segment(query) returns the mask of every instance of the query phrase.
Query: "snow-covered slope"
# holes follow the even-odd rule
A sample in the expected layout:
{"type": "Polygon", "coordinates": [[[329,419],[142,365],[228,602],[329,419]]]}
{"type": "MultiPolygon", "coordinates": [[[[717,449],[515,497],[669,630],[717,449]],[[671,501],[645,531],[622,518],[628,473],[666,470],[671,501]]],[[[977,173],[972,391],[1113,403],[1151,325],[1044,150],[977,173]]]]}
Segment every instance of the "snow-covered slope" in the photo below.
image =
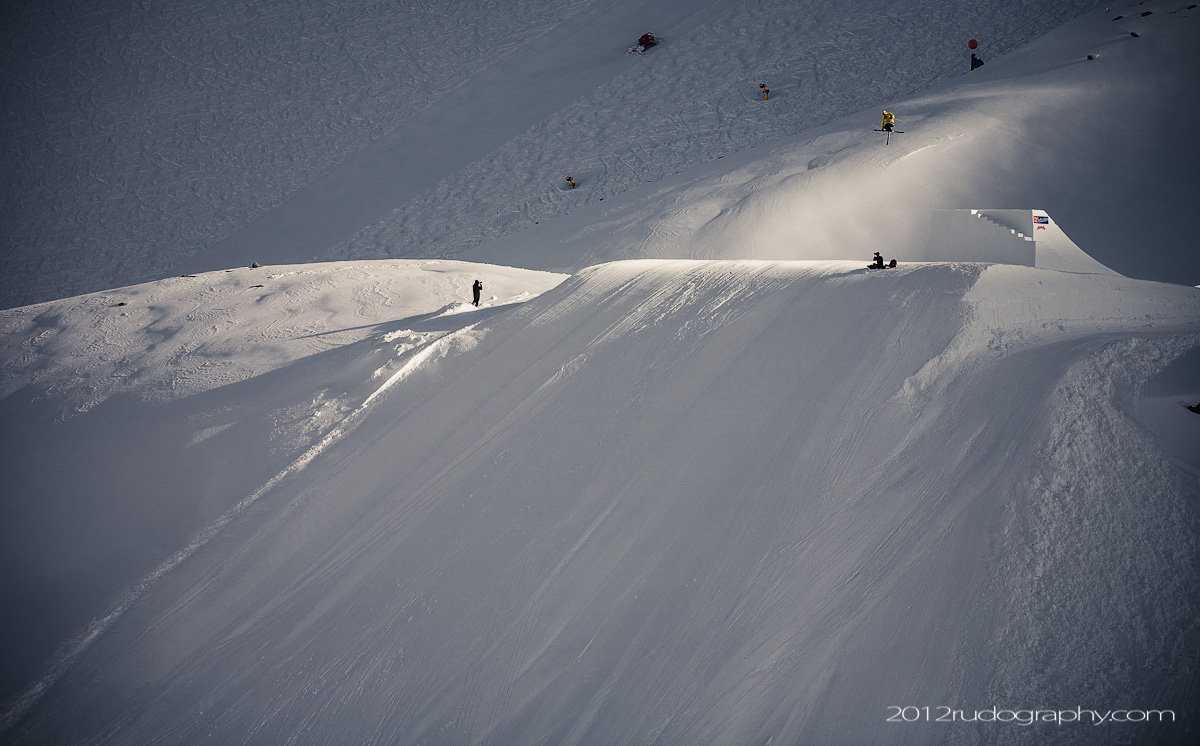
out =
{"type": "Polygon", "coordinates": [[[821,259],[870,257],[876,249],[902,260],[923,258],[933,210],[987,207],[1046,210],[1071,239],[1102,264],[1126,275],[1200,285],[1200,266],[1186,253],[1194,232],[1189,216],[1200,195],[1193,173],[1200,169],[1200,149],[1189,147],[1191,123],[1200,118],[1200,90],[1189,57],[1200,36],[1200,10],[1165,2],[1099,8],[951,83],[901,99],[893,98],[793,137],[729,155],[581,209],[530,231],[483,244],[462,256],[560,270],[608,259],[640,257],[821,259]],[[892,136],[889,144],[869,128],[879,126],[879,108],[896,112],[905,134],[892,136]]]}
{"type": "MultiPolygon", "coordinates": [[[[122,601],[83,650],[13,730],[17,742],[171,740],[452,743],[780,742],[1041,742],[1043,729],[887,723],[887,706],[1173,708],[1185,713],[1195,664],[1195,483],[1123,411],[1136,393],[1175,357],[1200,343],[1200,291],[1121,278],[999,266],[935,264],[877,273],[849,263],[640,261],[592,267],[532,301],[453,332],[357,417],[343,419],[344,436],[304,456],[179,565],[122,601]]],[[[342,381],[371,376],[362,345],[338,355],[342,381]]],[[[283,380],[313,386],[322,369],[310,362],[283,380]]],[[[1065,742],[1097,743],[1096,731],[1058,728],[1065,742]]],[[[198,435],[216,421],[190,419],[198,435]]]]}
{"type": "MultiPolygon", "coordinates": [[[[1,153],[10,177],[3,188],[0,307],[56,298],[198,270],[334,259],[445,257],[519,232],[518,247],[547,244],[539,232],[586,207],[620,203],[671,215],[678,187],[648,206],[642,184],[721,173],[760,186],[780,210],[763,220],[763,202],[741,206],[704,232],[733,233],[786,259],[829,254],[798,254],[788,222],[845,240],[845,258],[882,234],[902,252],[909,238],[922,242],[929,208],[1036,207],[1050,211],[1085,250],[1126,275],[1199,284],[1182,261],[1197,165],[1188,130],[1199,113],[1190,56],[1198,34],[1195,12],[1167,0],[1135,5],[1096,8],[1067,34],[1000,54],[1095,6],[1087,0],[969,0],[949,9],[939,0],[866,0],[852,4],[818,1],[458,0],[437,3],[217,2],[170,8],[62,2],[6,6],[1,153]],[[728,158],[800,135],[800,146],[818,135],[811,130],[847,116],[833,131],[793,155],[777,151],[749,170],[725,168],[728,158]],[[908,132],[881,163],[873,128],[883,107],[896,110],[908,132]],[[668,40],[642,59],[620,52],[648,28],[668,40]],[[987,66],[967,75],[969,38],[977,38],[987,66]],[[688,171],[723,156],[718,171],[688,171]],[[567,192],[563,174],[574,175],[581,188],[567,192]],[[816,189],[800,200],[795,190],[812,181],[816,189]],[[763,81],[771,87],[771,101],[758,100],[763,81]]],[[[658,228],[640,256],[662,256],[674,233],[658,228]]],[[[731,205],[719,199],[682,217],[706,221],[731,205]]],[[[490,252],[488,261],[517,265],[505,252],[490,252]]],[[[572,258],[537,268],[582,267],[572,258]]],[[[669,255],[694,257],[683,242],[669,255]]]]}
{"type": "Polygon", "coordinates": [[[438,353],[443,336],[562,282],[562,275],[449,261],[335,263],[206,273],[0,312],[0,436],[3,440],[0,480],[5,486],[4,519],[0,524],[0,596],[7,600],[0,618],[0,637],[22,641],[5,649],[0,688],[6,698],[41,675],[53,650],[96,618],[138,580],[174,566],[276,480],[340,437],[372,401],[422,360],[438,353]],[[483,302],[478,310],[467,303],[474,278],[484,281],[483,302]]]}
{"type": "Polygon", "coordinates": [[[1183,281],[1196,152],[1175,147],[1199,107],[1190,66],[1197,9],[1161,2],[1097,9],[1003,57],[993,55],[1079,11],[1078,3],[830,2],[462,2],[348,5],[309,0],[292,9],[257,0],[176,8],[85,4],[5,8],[6,102],[4,152],[17,166],[5,200],[5,297],[29,299],[127,283],[115,290],[0,311],[0,599],[0,732],[7,743],[71,743],[1191,743],[1200,681],[1197,420],[1180,402],[1200,402],[1200,290],[1119,276],[984,264],[908,262],[934,208],[1044,208],[1081,248],[1125,274],[1183,281]],[[976,722],[987,711],[1171,710],[1169,723],[976,722]],[[980,36],[988,65],[947,85],[927,86],[962,63],[968,37],[980,36]],[[644,59],[611,55],[647,26],[668,40],[644,59]],[[886,104],[906,130],[886,144],[868,130],[886,104]],[[902,258],[899,270],[866,271],[874,249],[902,258]],[[466,304],[473,278],[486,283],[482,308],[466,304]],[[956,723],[888,722],[947,713],[956,723]],[[44,141],[32,137],[33,111],[44,114],[44,141]],[[59,48],[33,51],[48,28],[59,48]],[[571,278],[511,266],[571,269],[571,278]],[[317,255],[347,262],[288,265],[317,255]]]}
{"type": "MultiPolygon", "coordinates": [[[[559,283],[565,275],[455,261],[428,260],[411,262],[367,261],[239,269],[193,275],[87,295],[56,303],[12,309],[3,313],[3,358],[0,397],[10,396],[19,386],[46,390],[42,398],[59,399],[63,407],[55,416],[64,421],[113,397],[123,395],[167,403],[266,374],[293,363],[373,337],[385,320],[398,328],[408,321],[428,327],[440,326],[433,319],[466,311],[474,279],[485,281],[480,309],[495,309],[526,300],[559,283]]],[[[435,339],[443,329],[436,329],[417,341],[435,339]]]]}

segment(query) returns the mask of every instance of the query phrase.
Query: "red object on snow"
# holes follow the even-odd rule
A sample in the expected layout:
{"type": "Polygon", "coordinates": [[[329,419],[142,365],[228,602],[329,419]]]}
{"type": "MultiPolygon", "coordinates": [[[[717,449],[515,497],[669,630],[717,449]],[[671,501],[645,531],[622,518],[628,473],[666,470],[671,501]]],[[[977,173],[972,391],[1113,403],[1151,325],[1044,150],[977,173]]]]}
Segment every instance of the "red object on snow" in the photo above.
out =
{"type": "Polygon", "coordinates": [[[977,40],[973,39],[971,39],[968,43],[968,47],[973,50],[977,48],[978,44],[977,40]]]}

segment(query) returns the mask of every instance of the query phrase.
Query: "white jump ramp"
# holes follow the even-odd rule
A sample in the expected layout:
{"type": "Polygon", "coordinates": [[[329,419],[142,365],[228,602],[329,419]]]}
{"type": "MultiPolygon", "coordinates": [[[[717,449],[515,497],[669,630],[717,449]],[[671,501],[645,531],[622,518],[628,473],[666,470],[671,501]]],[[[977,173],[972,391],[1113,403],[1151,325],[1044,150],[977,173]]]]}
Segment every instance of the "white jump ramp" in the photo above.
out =
{"type": "Polygon", "coordinates": [[[1074,272],[1118,274],[1091,257],[1074,243],[1045,211],[1036,209],[960,209],[934,211],[931,216],[929,241],[922,259],[926,261],[962,261],[1010,264],[1074,272]]]}

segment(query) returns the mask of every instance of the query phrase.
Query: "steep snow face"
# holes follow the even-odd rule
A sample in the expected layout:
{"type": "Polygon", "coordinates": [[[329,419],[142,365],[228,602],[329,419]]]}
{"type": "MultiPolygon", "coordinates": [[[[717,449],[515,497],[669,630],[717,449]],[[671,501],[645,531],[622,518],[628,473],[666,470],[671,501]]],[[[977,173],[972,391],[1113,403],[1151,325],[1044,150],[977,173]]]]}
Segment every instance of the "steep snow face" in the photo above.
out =
{"type": "MultiPolygon", "coordinates": [[[[530,302],[451,334],[456,346],[422,361],[377,398],[352,432],[305,462],[304,479],[282,478],[246,514],[127,606],[12,732],[15,743],[69,741],[102,732],[110,743],[289,740],[465,743],[1036,742],[1049,731],[991,724],[888,724],[889,706],[1179,708],[1195,683],[1196,483],[1166,462],[1149,434],[1124,414],[1125,398],[1181,352],[1200,346],[1200,294],[1190,288],[1024,268],[945,263],[871,272],[849,262],[680,262],[647,260],[594,266],[530,302]]],[[[1096,743],[1128,734],[1092,729],[1054,729],[1055,742],[1096,743]]]]}
{"type": "Polygon", "coordinates": [[[285,474],[290,474],[350,429],[376,398],[424,361],[446,352],[456,331],[560,283],[563,275],[450,261],[356,262],[250,269],[178,278],[0,312],[0,484],[4,485],[4,516],[0,524],[0,639],[19,640],[0,660],[0,700],[42,675],[45,660],[66,640],[63,656],[105,627],[114,598],[133,595],[150,579],[175,566],[285,474]],[[480,308],[467,304],[475,278],[485,284],[480,308]]]}

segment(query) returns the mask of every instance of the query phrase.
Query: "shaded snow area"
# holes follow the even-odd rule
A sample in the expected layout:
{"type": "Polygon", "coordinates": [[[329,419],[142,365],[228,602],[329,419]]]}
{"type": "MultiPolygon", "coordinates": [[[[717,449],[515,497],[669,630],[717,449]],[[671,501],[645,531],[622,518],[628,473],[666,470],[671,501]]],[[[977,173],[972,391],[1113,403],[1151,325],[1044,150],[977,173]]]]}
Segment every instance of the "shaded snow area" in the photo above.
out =
{"type": "Polygon", "coordinates": [[[161,278],[171,273],[336,259],[444,257],[479,248],[485,261],[560,270],[632,255],[813,259],[858,257],[872,241],[922,245],[930,208],[1045,208],[1098,261],[1130,276],[1200,285],[1200,271],[1183,266],[1186,214],[1196,195],[1190,127],[1199,114],[1191,52],[1200,33],[1187,2],[1156,2],[1097,8],[1087,0],[967,0],[950,7],[940,0],[711,0],[447,0],[406,3],[250,0],[179,4],[14,1],[0,11],[1,156],[8,176],[0,200],[0,308],[161,278]],[[587,246],[594,258],[552,254],[531,265],[528,251],[591,210],[598,221],[616,198],[623,205],[682,213],[663,228],[634,220],[632,243],[587,246]],[[678,199],[688,183],[708,193],[724,174],[756,192],[749,201],[678,199]],[[726,211],[702,232],[750,239],[742,248],[703,240],[704,255],[671,244],[726,211]],[[883,108],[896,112],[904,131],[885,152],[876,128],[883,108]],[[622,54],[647,29],[667,40],[642,58],[622,54]],[[968,75],[970,38],[988,65],[968,75]],[[840,248],[810,245],[828,235],[840,248]],[[1065,30],[1038,37],[1082,13],[1065,30]],[[506,235],[518,248],[490,245],[506,235]],[[812,232],[796,242],[795,225],[812,232]]]}
{"type": "MultiPolygon", "coordinates": [[[[58,424],[25,418],[34,434],[67,428],[100,453],[103,427],[177,432],[160,474],[141,485],[144,532],[173,547],[211,520],[181,560],[114,542],[119,568],[69,562],[81,585],[120,580],[129,587],[23,696],[9,700],[13,743],[279,742],[334,743],[1185,743],[1196,682],[1196,476],[1160,448],[1139,403],[1200,345],[1200,290],[1118,277],[982,264],[927,264],[870,272],[861,263],[642,260],[595,265],[568,279],[512,274],[491,280],[509,296],[542,294],[506,309],[459,310],[430,291],[425,315],[394,299],[409,319],[341,333],[356,337],[253,378],[136,409],[116,395],[58,424]],[[961,709],[1175,709],[1175,725],[887,722],[904,706],[961,709]],[[268,448],[269,406],[314,430],[284,456],[268,448]],[[194,517],[201,495],[176,493],[181,485],[226,501],[194,517]],[[315,426],[331,405],[336,438],[315,426]]],[[[274,282],[312,294],[331,284],[347,302],[338,319],[379,314],[386,264],[281,271],[274,282]]],[[[248,283],[250,269],[124,290],[184,307],[207,285],[248,283]]],[[[74,536],[42,498],[21,508],[44,519],[53,555],[73,550],[74,536]]],[[[97,312],[94,306],[66,300],[38,308],[61,309],[60,337],[97,312]]],[[[139,539],[112,503],[91,508],[128,542],[139,539]]],[[[407,283],[436,283],[437,264],[396,268],[407,283]]],[[[40,413],[66,393],[49,391],[25,407],[40,413]]],[[[5,313],[36,339],[36,320],[5,313]]],[[[58,498],[80,508],[90,503],[77,493],[58,498]]],[[[9,467],[53,484],[43,470],[9,467]]],[[[246,329],[224,335],[236,348],[246,329]]]]}

